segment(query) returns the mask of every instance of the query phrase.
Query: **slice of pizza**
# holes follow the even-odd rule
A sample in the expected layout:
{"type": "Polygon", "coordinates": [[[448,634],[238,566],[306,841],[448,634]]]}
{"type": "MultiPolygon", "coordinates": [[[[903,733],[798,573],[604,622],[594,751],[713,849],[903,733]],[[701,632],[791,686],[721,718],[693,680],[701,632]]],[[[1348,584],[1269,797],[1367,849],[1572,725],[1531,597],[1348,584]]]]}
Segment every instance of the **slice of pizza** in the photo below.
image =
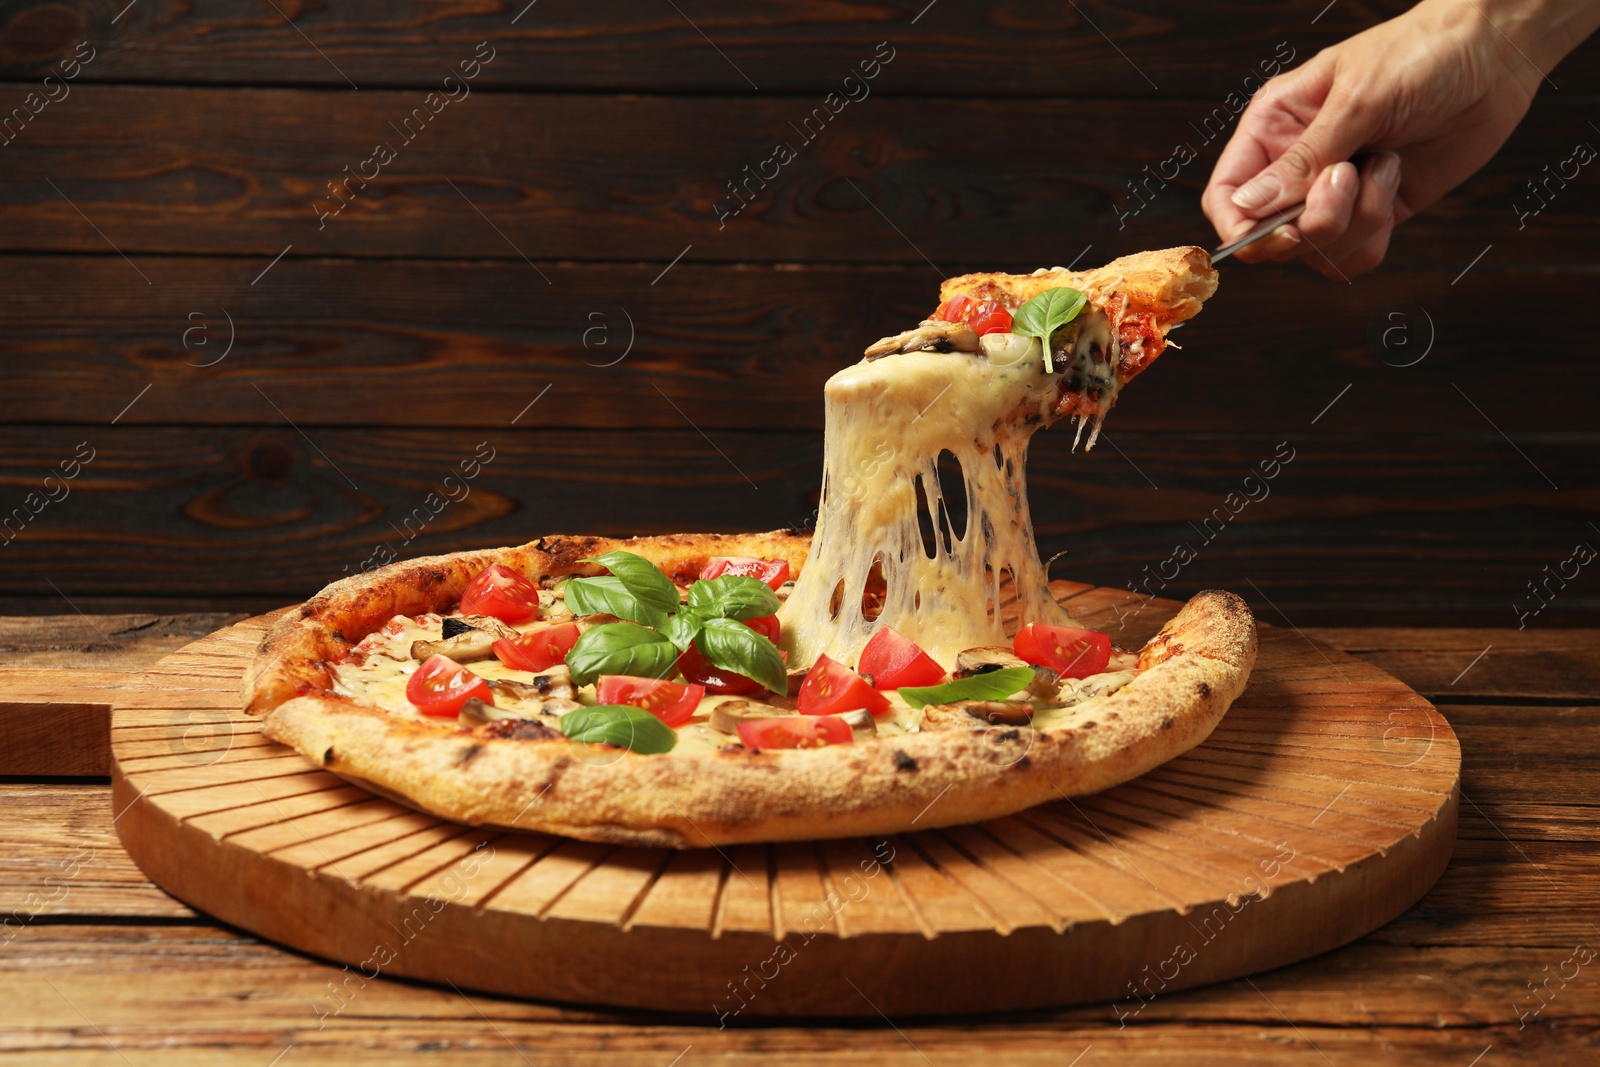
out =
{"type": "Polygon", "coordinates": [[[973,822],[1123,782],[1202,742],[1245,685],[1257,651],[1253,619],[1241,599],[1219,590],[1199,593],[1146,642],[1128,649],[1072,618],[1051,596],[1032,535],[1023,466],[1031,434],[1066,414],[1099,421],[1123,384],[1159,354],[1167,329],[1195,313],[1216,282],[1201,249],[1180,249],[1128,258],[1087,274],[976,275],[947,282],[937,317],[877,345],[827,382],[824,487],[816,532],[635,538],[545,537],[521,546],[408,561],[335,583],[274,625],[243,682],[246,709],[264,716],[263,732],[326,768],[421,809],[470,824],[532,829],[603,842],[678,847],[890,833],[973,822]],[[964,523],[946,506],[938,468],[941,455],[959,464],[967,505],[964,523]]]}
{"type": "Polygon", "coordinates": [[[1067,415],[1090,427],[1089,445],[1123,385],[1160,355],[1169,329],[1194,316],[1218,284],[1204,249],[1189,247],[1142,253],[1078,274],[1058,268],[1026,275],[972,274],[945,281],[938,310],[918,327],[868,347],[863,361],[834,375],[825,386],[826,433],[823,488],[810,565],[781,616],[789,649],[801,665],[821,655],[851,663],[879,625],[891,625],[945,663],[965,648],[1002,644],[1009,632],[998,611],[1003,583],[1015,591],[1021,618],[1051,625],[1076,626],[1051,595],[1032,531],[1024,469],[1030,439],[1036,431],[1067,415]],[[965,503],[965,525],[954,527],[940,457],[960,468],[960,497],[965,503]]]}
{"type": "Polygon", "coordinates": [[[1082,305],[1067,322],[1052,332],[1048,371],[1056,376],[1057,395],[1045,418],[1073,417],[1077,427],[1074,446],[1088,426],[1088,447],[1092,447],[1105,416],[1111,410],[1123,385],[1145,369],[1166,350],[1168,331],[1196,315],[1217,289],[1217,276],[1203,248],[1181,247],[1126,256],[1096,269],[1076,273],[1064,268],[1042,268],[1030,274],[976,273],[947,279],[941,286],[939,307],[918,329],[886,340],[868,350],[868,356],[929,346],[985,353],[993,361],[1045,357],[1038,337],[1016,332],[1019,311],[1035,301],[1071,305],[1081,293],[1082,305]],[[1075,296],[1057,300],[1063,290],[1075,296]]]}

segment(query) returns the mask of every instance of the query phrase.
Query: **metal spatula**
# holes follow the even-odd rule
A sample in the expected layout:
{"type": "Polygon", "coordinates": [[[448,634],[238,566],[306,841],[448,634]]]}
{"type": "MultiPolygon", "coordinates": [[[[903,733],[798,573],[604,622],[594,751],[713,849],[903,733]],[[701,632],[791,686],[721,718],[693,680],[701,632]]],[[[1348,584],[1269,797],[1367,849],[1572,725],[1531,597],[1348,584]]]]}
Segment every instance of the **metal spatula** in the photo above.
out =
{"type": "Polygon", "coordinates": [[[1262,238],[1273,231],[1278,227],[1299,217],[1307,206],[1302,202],[1284,210],[1271,219],[1263,222],[1260,226],[1241,238],[1212,253],[1210,258],[1213,265],[1230,256],[1242,248],[1262,238]]]}

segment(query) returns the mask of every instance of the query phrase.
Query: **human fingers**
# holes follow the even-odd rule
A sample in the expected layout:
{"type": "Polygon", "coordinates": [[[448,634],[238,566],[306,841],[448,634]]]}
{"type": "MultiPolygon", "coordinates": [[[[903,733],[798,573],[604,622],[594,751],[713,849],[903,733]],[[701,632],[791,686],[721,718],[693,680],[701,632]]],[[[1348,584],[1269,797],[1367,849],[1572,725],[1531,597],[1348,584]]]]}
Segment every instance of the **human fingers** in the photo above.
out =
{"type": "Polygon", "coordinates": [[[1340,271],[1345,278],[1350,279],[1375,267],[1382,261],[1386,254],[1396,222],[1395,216],[1391,214],[1380,226],[1378,230],[1340,264],[1340,271]]]}
{"type": "Polygon", "coordinates": [[[1224,242],[1237,239],[1259,224],[1257,216],[1243,211],[1231,200],[1239,188],[1267,168],[1283,151],[1303,134],[1310,117],[1316,114],[1332,85],[1332,57],[1323,51],[1301,67],[1271,79],[1252,96],[1215,165],[1202,198],[1202,207],[1224,242]]]}
{"type": "Polygon", "coordinates": [[[1286,224],[1238,254],[1244,259],[1247,251],[1251,253],[1246,262],[1289,262],[1304,256],[1310,262],[1317,254],[1316,249],[1325,247],[1342,235],[1348,225],[1355,206],[1359,176],[1354,164],[1343,162],[1325,169],[1308,192],[1305,210],[1293,225],[1286,224]]]}
{"type": "Polygon", "coordinates": [[[1298,137],[1279,152],[1268,166],[1235,189],[1228,201],[1246,216],[1260,219],[1306,199],[1320,175],[1335,164],[1348,160],[1376,134],[1376,109],[1370,102],[1336,99],[1330,94],[1298,137]]]}
{"type": "Polygon", "coordinates": [[[1295,223],[1310,248],[1329,248],[1344,236],[1354,212],[1361,182],[1360,172],[1353,163],[1341,161],[1324,169],[1307,193],[1305,210],[1295,223]]]}
{"type": "Polygon", "coordinates": [[[1201,207],[1223,243],[1238,239],[1256,225],[1256,220],[1248,216],[1230,201],[1238,186],[1267,166],[1273,158],[1270,146],[1259,140],[1249,131],[1241,128],[1230,139],[1219,158],[1201,198],[1201,207]]]}
{"type": "Polygon", "coordinates": [[[1235,258],[1246,263],[1255,263],[1267,261],[1286,262],[1296,258],[1304,241],[1295,225],[1284,223],[1270,233],[1235,253],[1235,258]]]}
{"type": "Polygon", "coordinates": [[[1365,162],[1361,170],[1358,190],[1348,223],[1343,232],[1325,244],[1317,243],[1302,253],[1308,264],[1330,277],[1347,280],[1378,265],[1386,252],[1389,238],[1396,220],[1396,195],[1401,179],[1401,160],[1395,153],[1385,152],[1365,162]]]}

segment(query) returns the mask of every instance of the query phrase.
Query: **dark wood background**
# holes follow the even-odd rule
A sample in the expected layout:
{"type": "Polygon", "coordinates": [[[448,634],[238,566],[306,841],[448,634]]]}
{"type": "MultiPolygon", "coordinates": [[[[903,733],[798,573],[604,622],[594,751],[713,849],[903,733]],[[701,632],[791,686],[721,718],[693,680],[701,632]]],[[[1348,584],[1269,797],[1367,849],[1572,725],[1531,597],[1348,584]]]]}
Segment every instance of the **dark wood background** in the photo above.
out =
{"type": "MultiPolygon", "coordinates": [[[[1203,146],[1195,128],[1287,43],[1299,60],[1404,8],[1402,3],[875,3],[714,3],[704,0],[402,2],[0,1],[0,117],[17,107],[86,40],[94,58],[0,149],[0,515],[11,510],[85,440],[96,459],[0,551],[0,610],[260,608],[303,597],[389,546],[401,556],[518,541],[543,533],[759,529],[807,523],[818,495],[823,381],[873,340],[926,314],[942,274],[1104,260],[1139,249],[1211,241],[1197,198],[1223,140],[1203,146]],[[495,58],[410,144],[391,130],[486,40],[495,58]],[[895,57],[810,145],[791,129],[887,41],[895,57]],[[385,140],[399,153],[343,212],[320,227],[312,205],[385,140]],[[783,140],[800,152],[753,202],[719,227],[727,186],[783,140]],[[1201,155],[1123,227],[1129,184],[1183,140],[1201,155]],[[408,544],[404,523],[484,441],[495,458],[408,544]]],[[[1599,139],[1600,47],[1589,43],[1554,72],[1521,129],[1479,176],[1401,231],[1382,270],[1343,286],[1294,267],[1225,266],[1220,293],[1153,372],[1129,390],[1094,453],[1072,455],[1065,432],[1037,439],[1030,474],[1042,552],[1071,548],[1055,575],[1121,588],[1164,560],[1284,440],[1297,457],[1164,591],[1169,596],[1216,584],[1244,593],[1268,622],[1516,624],[1539,584],[1584,542],[1600,545],[1593,289],[1600,276],[1600,217],[1591,167],[1518,228],[1526,184],[1599,139]]],[[[1600,581],[1592,566],[1553,591],[1529,628],[1594,623],[1600,581]]]]}

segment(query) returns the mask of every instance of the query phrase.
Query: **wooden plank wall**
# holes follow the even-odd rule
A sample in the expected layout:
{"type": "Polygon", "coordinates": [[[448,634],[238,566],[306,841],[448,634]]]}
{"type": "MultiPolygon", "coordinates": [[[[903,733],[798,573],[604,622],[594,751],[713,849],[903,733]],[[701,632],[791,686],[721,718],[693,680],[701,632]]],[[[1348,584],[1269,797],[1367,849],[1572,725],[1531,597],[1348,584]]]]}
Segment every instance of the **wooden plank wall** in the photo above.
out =
{"type": "MultiPolygon", "coordinates": [[[[0,610],[254,607],[297,600],[383,551],[412,554],[518,541],[544,532],[767,528],[806,523],[818,494],[823,380],[873,340],[926,314],[946,273],[1108,259],[1141,248],[1210,241],[1197,197],[1240,101],[1272,62],[1297,61],[1404,8],[1402,3],[858,3],[512,0],[225,3],[220,0],[17,0],[0,12],[0,257],[0,514],[37,510],[0,534],[0,610]],[[1199,154],[1168,180],[1150,180],[1182,144],[1199,154]],[[428,503],[465,464],[475,477],[428,503]]],[[[1599,137],[1600,48],[1589,43],[1557,70],[1515,137],[1476,178],[1399,234],[1383,270],[1342,286],[1290,267],[1225,267],[1221,292],[1156,370],[1130,389],[1094,453],[1072,455],[1065,433],[1037,440],[1030,474],[1043,553],[1071,548],[1056,575],[1173,595],[1220,583],[1243,593],[1274,623],[1519,623],[1546,628],[1594,619],[1600,579],[1569,562],[1579,542],[1600,544],[1591,291],[1600,275],[1600,206],[1587,170],[1531,217],[1525,185],[1599,137]],[[1283,442],[1295,459],[1223,527],[1202,525],[1283,442]],[[1181,542],[1198,554],[1180,569],[1168,562],[1181,542]]]]}

